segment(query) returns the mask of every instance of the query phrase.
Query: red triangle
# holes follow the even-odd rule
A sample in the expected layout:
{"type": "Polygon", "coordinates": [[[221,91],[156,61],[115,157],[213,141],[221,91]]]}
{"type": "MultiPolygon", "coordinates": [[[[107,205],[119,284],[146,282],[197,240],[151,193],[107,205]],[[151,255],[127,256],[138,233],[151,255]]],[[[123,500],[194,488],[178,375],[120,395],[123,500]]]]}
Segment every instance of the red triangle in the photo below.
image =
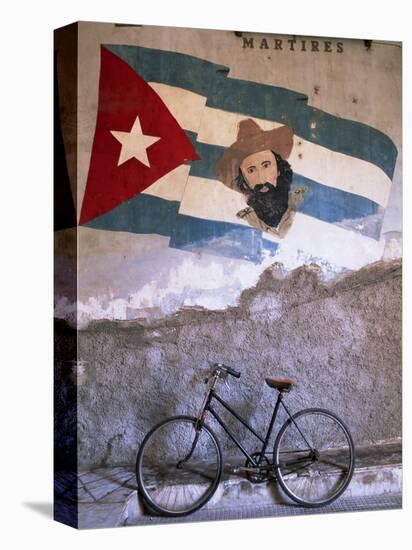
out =
{"type": "Polygon", "coordinates": [[[199,157],[185,133],[156,92],[124,61],[102,46],[101,51],[101,64],[99,90],[99,102],[96,126],[88,175],[79,224],[83,224],[111,210],[121,203],[130,199],[148,187],[160,178],[188,160],[197,160],[199,157]],[[110,131],[130,131],[138,115],[144,135],[161,137],[158,141],[147,148],[150,168],[134,157],[117,166],[122,146],[120,142],[112,135],[110,131]]]}

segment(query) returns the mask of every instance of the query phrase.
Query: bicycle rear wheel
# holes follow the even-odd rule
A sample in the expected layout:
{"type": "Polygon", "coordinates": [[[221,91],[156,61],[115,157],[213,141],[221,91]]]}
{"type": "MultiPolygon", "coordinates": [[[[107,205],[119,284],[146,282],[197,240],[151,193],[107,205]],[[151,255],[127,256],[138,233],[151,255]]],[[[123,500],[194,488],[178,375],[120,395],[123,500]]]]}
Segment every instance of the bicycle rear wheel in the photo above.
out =
{"type": "Polygon", "coordinates": [[[355,451],[352,438],[346,426],[335,414],[323,409],[307,409],[297,413],[283,425],[276,439],[274,449],[274,460],[276,477],[284,492],[294,501],[307,507],[313,507],[322,506],[330,503],[341,495],[347,487],[353,474],[355,458],[355,451]]]}
{"type": "Polygon", "coordinates": [[[140,447],[136,462],[136,475],[138,488],[150,510],[166,516],[183,516],[195,511],[204,505],[212,496],[216,490],[221,477],[223,464],[221,450],[215,435],[204,423],[199,431],[195,429],[196,419],[192,417],[178,416],[166,420],[157,425],[147,434],[140,447]]]}

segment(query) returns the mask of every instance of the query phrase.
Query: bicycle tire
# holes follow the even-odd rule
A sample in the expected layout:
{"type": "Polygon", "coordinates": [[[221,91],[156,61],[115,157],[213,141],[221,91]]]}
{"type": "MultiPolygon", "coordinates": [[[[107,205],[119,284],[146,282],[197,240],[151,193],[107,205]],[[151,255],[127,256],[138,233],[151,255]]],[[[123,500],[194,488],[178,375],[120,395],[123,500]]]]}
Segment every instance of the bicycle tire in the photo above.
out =
{"type": "Polygon", "coordinates": [[[215,435],[210,428],[203,424],[198,432],[195,431],[196,418],[188,416],[176,416],[167,419],[156,425],[145,437],[139,449],[136,460],[136,476],[138,488],[149,511],[162,515],[172,517],[184,516],[194,512],[203,506],[211,499],[217,488],[222,474],[223,465],[221,448],[215,435]],[[182,462],[189,454],[197,433],[198,437],[194,450],[188,462],[182,462]]]}
{"type": "Polygon", "coordinates": [[[285,494],[295,502],[306,507],[315,507],[324,506],[334,501],[346,490],[352,478],[355,462],[355,450],[353,440],[348,429],[342,420],[333,413],[325,409],[303,409],[286,421],[277,435],[274,447],[274,462],[276,478],[285,494]],[[309,452],[309,447],[315,448],[316,452],[309,452]]]}

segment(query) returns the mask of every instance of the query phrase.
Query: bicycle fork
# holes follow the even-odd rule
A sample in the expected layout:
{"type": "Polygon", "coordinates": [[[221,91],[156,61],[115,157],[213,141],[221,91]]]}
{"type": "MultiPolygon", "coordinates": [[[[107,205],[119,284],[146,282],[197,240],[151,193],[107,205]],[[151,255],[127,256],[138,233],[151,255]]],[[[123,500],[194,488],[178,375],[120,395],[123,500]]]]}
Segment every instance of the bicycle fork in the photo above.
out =
{"type": "Polygon", "coordinates": [[[190,460],[191,456],[192,456],[197,444],[199,438],[200,432],[200,430],[196,430],[196,432],[195,437],[190,450],[187,456],[178,462],[176,466],[177,469],[181,469],[183,464],[190,460]]]}
{"type": "Polygon", "coordinates": [[[194,428],[195,432],[195,436],[190,450],[186,457],[179,461],[176,466],[177,469],[181,469],[184,463],[188,462],[192,456],[194,452],[200,436],[201,430],[202,425],[206,417],[208,412],[207,408],[210,402],[212,392],[216,385],[217,377],[214,377],[213,383],[206,393],[205,397],[195,423],[194,428]]]}

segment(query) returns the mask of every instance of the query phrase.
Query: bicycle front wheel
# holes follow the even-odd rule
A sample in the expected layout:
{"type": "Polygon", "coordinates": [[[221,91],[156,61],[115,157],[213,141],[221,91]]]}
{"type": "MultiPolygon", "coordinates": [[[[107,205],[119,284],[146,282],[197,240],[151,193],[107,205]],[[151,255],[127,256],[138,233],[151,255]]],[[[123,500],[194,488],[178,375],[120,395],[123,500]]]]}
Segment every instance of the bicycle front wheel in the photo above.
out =
{"type": "Polygon", "coordinates": [[[200,429],[196,431],[196,419],[192,417],[178,416],[166,420],[157,425],[147,434],[140,447],[136,462],[136,475],[138,488],[149,509],[162,515],[178,517],[194,512],[204,505],[212,496],[216,490],[221,477],[223,464],[221,450],[215,435],[204,423],[200,429]]]}
{"type": "Polygon", "coordinates": [[[355,451],[352,438],[346,426],[335,414],[323,409],[307,409],[299,412],[287,421],[280,430],[275,442],[274,451],[274,460],[276,477],[283,490],[291,499],[299,504],[309,507],[323,506],[330,503],[341,495],[347,487],[353,474],[355,458],[355,451]]]}

